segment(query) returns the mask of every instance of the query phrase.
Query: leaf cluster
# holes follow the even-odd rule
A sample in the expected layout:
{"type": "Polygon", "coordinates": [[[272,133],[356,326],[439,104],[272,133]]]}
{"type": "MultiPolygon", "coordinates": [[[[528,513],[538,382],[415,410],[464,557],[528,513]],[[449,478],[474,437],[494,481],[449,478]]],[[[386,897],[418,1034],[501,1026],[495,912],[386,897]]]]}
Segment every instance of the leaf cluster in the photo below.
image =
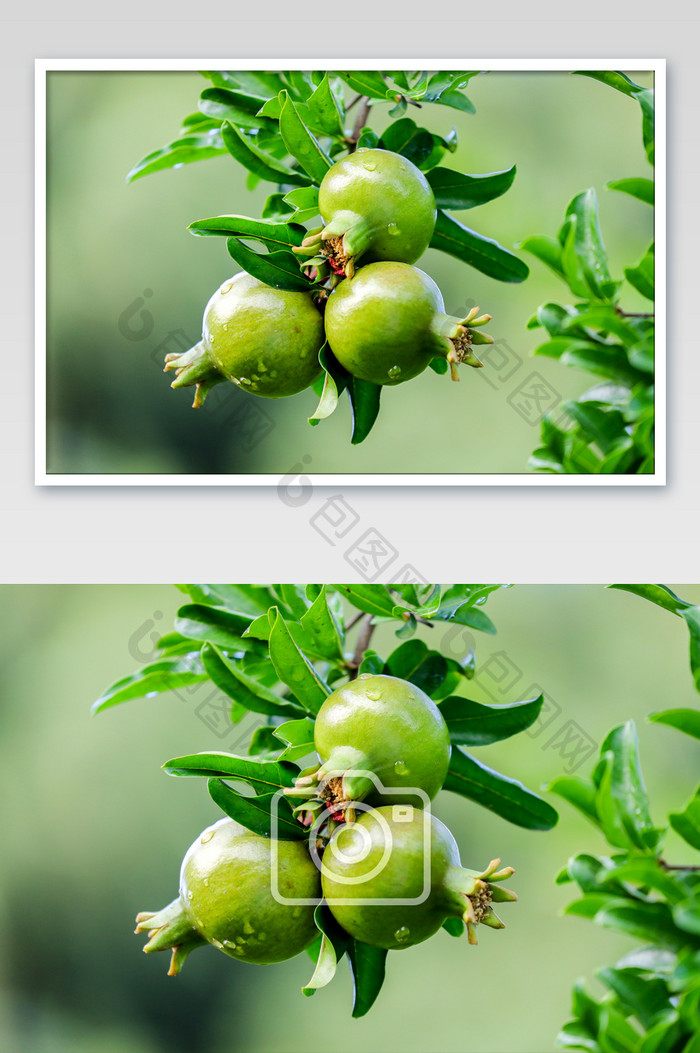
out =
{"type": "MultiPolygon", "coordinates": [[[[565,282],[575,300],[574,304],[543,303],[528,324],[528,329],[543,328],[548,337],[534,352],[603,378],[576,399],[564,402],[562,418],[555,421],[552,412],[542,420],[541,446],[535,450],[528,464],[536,471],[559,474],[653,474],[654,468],[654,312],[626,312],[620,307],[626,283],[654,305],[654,241],[639,262],[624,269],[624,281],[612,279],[600,225],[596,190],[591,187],[572,198],[556,238],[541,234],[526,238],[519,246],[533,255],[565,282]]],[[[653,164],[653,92],[638,87],[622,73],[589,71],[585,73],[638,101],[642,110],[644,144],[649,161],[653,164]]],[[[647,177],[620,179],[609,183],[607,188],[630,195],[649,207],[654,205],[654,182],[647,177]]]]}
{"type": "MultiPolygon", "coordinates": [[[[215,751],[180,756],[166,761],[164,771],[173,776],[206,778],[211,798],[227,815],[260,835],[303,840],[309,835],[279,791],[291,786],[314,751],[314,719],[331,690],[361,673],[386,674],[409,681],[430,696],[439,706],[450,732],[453,753],[444,787],[528,830],[548,830],[559,818],[553,807],[518,781],[479,762],[470,751],[525,731],[537,721],[543,702],[541,697],[492,706],[466,698],[461,692],[476,672],[472,651],[457,660],[415,636],[418,625],[458,624],[488,634],[497,630],[482,607],[499,585],[308,585],[282,584],[274,585],[181,585],[188,601],[178,610],[173,631],[160,638],[156,660],[110,686],[93,705],[96,713],[134,698],[154,696],[209,681],[227,698],[233,724],[252,711],[260,717],[244,755],[215,751]],[[369,647],[372,631],[379,624],[391,626],[398,643],[384,655],[369,647]]],[[[315,913],[320,936],[311,950],[317,967],[305,991],[308,995],[331,980],[339,959],[347,954],[355,981],[355,1016],[363,1015],[375,1000],[384,977],[385,952],[349,940],[322,904],[315,913]]]]}
{"type": "MultiPolygon", "coordinates": [[[[569,802],[597,827],[614,851],[609,856],[575,855],[557,877],[558,884],[577,884],[581,896],[567,907],[566,914],[586,918],[607,929],[625,934],[642,943],[613,966],[596,971],[605,991],[601,998],[589,994],[581,980],[573,990],[573,1019],[564,1026],[557,1039],[559,1047],[598,1053],[697,1053],[700,996],[700,786],[683,809],[670,812],[664,827],[654,826],[640,764],[636,729],[632,721],[614,728],[605,739],[590,778],[564,777],[555,780],[548,788],[569,802]],[[662,843],[669,828],[691,849],[690,862],[669,863],[661,854],[662,843]]],[[[698,610],[661,585],[612,586],[627,589],[680,616],[698,610]]],[[[700,740],[700,714],[695,710],[678,708],[651,714],[650,721],[667,725],[700,740]]]]}

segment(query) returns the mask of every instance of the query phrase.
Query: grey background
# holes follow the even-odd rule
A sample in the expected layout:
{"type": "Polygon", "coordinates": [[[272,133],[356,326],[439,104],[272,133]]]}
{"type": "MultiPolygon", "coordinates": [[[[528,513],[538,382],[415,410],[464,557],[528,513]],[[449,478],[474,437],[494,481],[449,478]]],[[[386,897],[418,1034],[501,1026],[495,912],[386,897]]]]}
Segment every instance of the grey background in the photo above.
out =
{"type": "MultiPolygon", "coordinates": [[[[324,541],[308,520],[339,489],[303,488],[296,503],[280,498],[275,488],[200,488],[193,494],[178,488],[35,489],[33,485],[32,105],[33,59],[37,56],[211,56],[313,56],[329,62],[346,56],[444,57],[467,56],[588,56],[668,59],[669,118],[669,485],[666,489],[529,488],[432,489],[419,497],[411,488],[345,490],[363,532],[375,527],[400,553],[389,577],[406,561],[429,577],[467,576],[478,545],[479,574],[537,579],[662,575],[669,578],[692,576],[700,453],[697,431],[699,377],[694,252],[698,222],[698,154],[695,82],[697,21],[685,17],[685,5],[592,3],[583,19],[577,9],[554,3],[489,7],[489,17],[456,18],[454,6],[432,5],[430,20],[425,11],[374,3],[345,8],[315,9],[307,20],[291,20],[289,5],[267,4],[256,23],[241,8],[212,3],[195,22],[189,7],[123,3],[117,20],[83,20],[95,14],[95,5],[65,4],[62,21],[5,21],[2,76],[3,135],[3,403],[2,576],[9,580],[172,578],[174,573],[236,577],[253,577],[265,565],[265,577],[304,576],[305,567],[319,578],[348,575],[345,540],[324,541]]],[[[314,467],[296,450],[290,457],[290,478],[314,467]]]]}

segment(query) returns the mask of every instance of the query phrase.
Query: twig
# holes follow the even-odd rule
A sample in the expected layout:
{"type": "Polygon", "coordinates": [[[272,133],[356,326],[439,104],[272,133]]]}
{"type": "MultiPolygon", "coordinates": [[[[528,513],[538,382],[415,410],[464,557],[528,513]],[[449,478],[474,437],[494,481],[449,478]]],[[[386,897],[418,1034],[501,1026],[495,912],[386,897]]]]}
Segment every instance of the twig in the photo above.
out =
{"type": "Polygon", "coordinates": [[[376,626],[372,622],[372,614],[364,614],[362,620],[362,627],[356,645],[351,663],[349,663],[351,668],[350,677],[351,680],[355,679],[365,653],[369,645],[373,633],[376,626]]]}
{"type": "Polygon", "coordinates": [[[358,94],[346,107],[346,113],[350,111],[363,97],[362,95],[358,94]]]}
{"type": "Polygon", "coordinates": [[[659,857],[658,862],[663,869],[671,871],[675,871],[696,872],[700,871],[700,865],[675,865],[667,863],[667,862],[659,857]]]}
{"type": "Polygon", "coordinates": [[[655,318],[655,312],[626,312],[617,307],[615,309],[617,314],[621,317],[632,318],[655,318]]]}
{"type": "Polygon", "coordinates": [[[355,151],[361,133],[366,123],[369,113],[371,105],[369,98],[365,96],[361,96],[362,103],[356,117],[352,133],[348,140],[350,154],[355,151]]]}
{"type": "Polygon", "coordinates": [[[352,629],[364,616],[364,612],[360,612],[348,622],[346,626],[346,631],[352,629]]]}

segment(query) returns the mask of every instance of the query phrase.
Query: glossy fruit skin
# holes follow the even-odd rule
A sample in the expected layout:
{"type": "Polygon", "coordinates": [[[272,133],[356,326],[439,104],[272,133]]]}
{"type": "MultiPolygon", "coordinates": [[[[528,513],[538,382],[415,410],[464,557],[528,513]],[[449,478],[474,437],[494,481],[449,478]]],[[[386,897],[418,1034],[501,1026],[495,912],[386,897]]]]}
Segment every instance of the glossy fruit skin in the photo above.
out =
{"type": "Polygon", "coordinates": [[[406,809],[401,806],[384,806],[361,814],[356,822],[337,829],[323,855],[322,886],[331,912],[340,925],[355,938],[376,947],[399,949],[421,943],[437,932],[447,917],[456,913],[444,889],[451,868],[460,868],[459,849],[451,833],[443,823],[419,809],[406,809]],[[428,886],[430,891],[424,902],[410,904],[364,903],[357,900],[419,899],[428,886]],[[375,876],[366,876],[376,868],[375,876]]]}
{"type": "Polygon", "coordinates": [[[360,149],[332,166],[322,180],[319,191],[319,211],[326,224],[331,224],[336,234],[344,229],[352,229],[358,217],[367,225],[368,241],[360,256],[363,264],[384,260],[395,260],[410,263],[415,262],[427,248],[432,235],[436,216],[434,194],[424,175],[407,159],[393,152],[379,149],[360,149]],[[347,221],[340,222],[340,213],[347,214],[347,221]]]}
{"type": "Polygon", "coordinates": [[[433,280],[421,270],[405,263],[385,262],[361,267],[352,279],[341,282],[328,299],[325,315],[326,334],[333,353],[340,363],[354,377],[377,384],[391,386],[410,380],[424,371],[433,357],[445,355],[444,344],[431,328],[436,317],[444,314],[444,302],[439,289],[433,280]]]}
{"type": "MultiPolygon", "coordinates": [[[[273,897],[271,884],[272,864],[272,841],[247,830],[230,819],[223,819],[204,831],[191,847],[183,860],[180,877],[180,899],[188,919],[199,934],[229,956],[255,964],[269,964],[289,959],[306,948],[318,934],[313,920],[314,906],[294,906],[280,903],[273,897]]],[[[277,841],[279,893],[288,898],[318,898],[320,889],[319,874],[302,841],[277,841]]]]}
{"type": "Polygon", "coordinates": [[[324,341],[322,319],[308,294],[271,288],[248,274],[241,273],[223,283],[206,305],[203,322],[203,341],[212,362],[220,373],[248,392],[264,397],[275,398],[290,396],[307,388],[323,372],[317,358],[324,341]]]}
{"type": "MultiPolygon", "coordinates": [[[[438,793],[446,777],[450,756],[449,732],[438,707],[422,690],[405,680],[385,675],[363,675],[338,688],[325,700],[316,718],[314,736],[315,746],[322,763],[321,774],[326,775],[353,769],[370,771],[388,788],[419,788],[431,799],[438,793]]],[[[380,796],[370,787],[366,800],[403,803],[411,801],[418,806],[423,803],[416,795],[412,799],[408,794],[386,792],[380,796]]],[[[350,778],[350,793],[354,797],[352,786],[363,781],[350,778]]]]}

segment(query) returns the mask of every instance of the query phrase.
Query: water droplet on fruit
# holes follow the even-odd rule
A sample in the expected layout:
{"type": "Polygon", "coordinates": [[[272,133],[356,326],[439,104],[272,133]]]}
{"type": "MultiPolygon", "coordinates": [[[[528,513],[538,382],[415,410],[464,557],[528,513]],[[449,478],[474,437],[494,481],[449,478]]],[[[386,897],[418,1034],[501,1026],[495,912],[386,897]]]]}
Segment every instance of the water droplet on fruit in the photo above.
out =
{"type": "Polygon", "coordinates": [[[193,894],[192,890],[188,890],[187,893],[187,895],[188,899],[192,900],[193,896],[193,894]]]}
{"type": "Polygon", "coordinates": [[[475,600],[475,605],[483,605],[486,601],[487,597],[480,597],[475,600]]]}
{"type": "Polygon", "coordinates": [[[358,680],[363,679],[371,678],[372,674],[368,673],[360,673],[357,678],[358,680]]]}
{"type": "Polygon", "coordinates": [[[241,377],[240,379],[240,383],[244,385],[250,385],[251,383],[250,379],[246,377],[241,377]]]}
{"type": "MultiPolygon", "coordinates": [[[[225,282],[220,288],[220,293],[223,295],[227,294],[231,290],[232,286],[232,282],[225,282]]],[[[226,326],[223,327],[226,328],[226,326]]]]}
{"type": "Polygon", "coordinates": [[[219,941],[215,939],[211,940],[212,945],[216,947],[217,949],[222,950],[223,948],[223,944],[219,941]]]}
{"type": "Polygon", "coordinates": [[[387,226],[387,233],[392,236],[396,236],[401,233],[399,228],[397,224],[393,222],[389,222],[387,226]]]}
{"type": "Polygon", "coordinates": [[[376,162],[370,160],[366,160],[361,163],[365,169],[369,171],[374,171],[376,168],[376,162]]]}
{"type": "Polygon", "coordinates": [[[301,908],[302,907],[298,906],[293,908],[292,913],[292,917],[294,918],[298,918],[301,914],[301,908]]]}
{"type": "Polygon", "coordinates": [[[257,383],[260,380],[259,375],[253,373],[251,378],[253,382],[257,383]]]}
{"type": "Polygon", "coordinates": [[[409,939],[410,935],[410,929],[406,926],[402,926],[394,932],[394,938],[398,941],[396,942],[405,943],[409,939]]]}
{"type": "Polygon", "coordinates": [[[366,692],[368,698],[374,701],[379,700],[382,696],[382,691],[376,688],[370,689],[366,692]]]}
{"type": "Polygon", "coordinates": [[[205,878],[203,882],[204,886],[207,887],[209,886],[209,882],[208,879],[205,878]]]}
{"type": "Polygon", "coordinates": [[[213,838],[214,834],[214,830],[207,830],[201,835],[200,842],[203,844],[205,844],[213,838]]]}
{"type": "Polygon", "coordinates": [[[400,760],[395,762],[394,767],[397,774],[402,775],[407,775],[409,771],[408,766],[402,761],[400,760]]]}
{"type": "Polygon", "coordinates": [[[260,372],[265,372],[267,371],[267,367],[263,360],[262,359],[258,361],[257,367],[260,372]]]}
{"type": "Polygon", "coordinates": [[[247,935],[251,935],[254,933],[254,929],[252,925],[248,919],[245,919],[243,926],[243,932],[247,935]]]}
{"type": "Polygon", "coordinates": [[[389,378],[394,379],[398,378],[401,374],[401,366],[395,365],[389,368],[388,373],[389,378]]]}

